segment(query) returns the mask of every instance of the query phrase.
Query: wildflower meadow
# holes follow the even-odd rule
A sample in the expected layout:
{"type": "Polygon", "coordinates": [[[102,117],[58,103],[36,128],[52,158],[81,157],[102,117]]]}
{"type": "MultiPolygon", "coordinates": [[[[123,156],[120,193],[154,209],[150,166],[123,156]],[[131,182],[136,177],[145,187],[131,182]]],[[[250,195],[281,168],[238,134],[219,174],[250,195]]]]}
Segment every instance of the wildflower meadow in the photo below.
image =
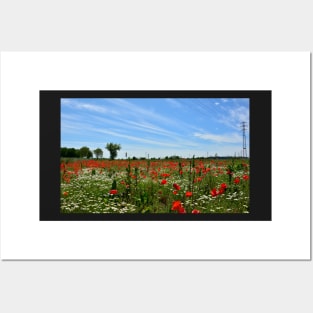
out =
{"type": "Polygon", "coordinates": [[[250,171],[249,158],[202,159],[194,158],[172,160],[160,159],[152,160],[148,159],[136,160],[126,159],[122,160],[92,159],[61,159],[60,166],[60,172],[61,182],[60,189],[61,213],[88,213],[103,214],[116,213],[157,214],[161,213],[176,214],[203,214],[226,213],[249,213],[249,191],[250,171]]]}

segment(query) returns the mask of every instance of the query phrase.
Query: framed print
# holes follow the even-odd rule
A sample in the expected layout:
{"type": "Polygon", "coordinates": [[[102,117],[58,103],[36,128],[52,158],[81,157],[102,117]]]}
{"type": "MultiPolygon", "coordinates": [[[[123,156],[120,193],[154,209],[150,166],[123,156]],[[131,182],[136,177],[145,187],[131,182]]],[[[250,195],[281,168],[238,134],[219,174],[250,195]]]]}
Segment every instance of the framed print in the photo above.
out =
{"type": "Polygon", "coordinates": [[[40,98],[40,178],[40,220],[177,220],[271,220],[271,91],[40,91],[40,98]],[[104,158],[102,149],[107,150],[104,158]]]}
{"type": "Polygon", "coordinates": [[[1,235],[1,258],[5,260],[311,260],[310,151],[310,52],[1,52],[1,235]]]}

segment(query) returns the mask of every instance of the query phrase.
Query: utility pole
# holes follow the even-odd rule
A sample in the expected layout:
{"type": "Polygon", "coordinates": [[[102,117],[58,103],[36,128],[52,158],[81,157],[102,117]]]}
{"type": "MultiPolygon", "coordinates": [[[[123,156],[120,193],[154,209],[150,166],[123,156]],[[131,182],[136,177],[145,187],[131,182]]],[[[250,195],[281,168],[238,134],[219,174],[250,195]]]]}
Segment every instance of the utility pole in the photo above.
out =
{"type": "Polygon", "coordinates": [[[246,143],[246,137],[245,132],[247,129],[246,122],[242,122],[241,125],[242,132],[243,136],[243,150],[242,153],[243,151],[242,155],[244,159],[246,157],[247,159],[246,143]]]}

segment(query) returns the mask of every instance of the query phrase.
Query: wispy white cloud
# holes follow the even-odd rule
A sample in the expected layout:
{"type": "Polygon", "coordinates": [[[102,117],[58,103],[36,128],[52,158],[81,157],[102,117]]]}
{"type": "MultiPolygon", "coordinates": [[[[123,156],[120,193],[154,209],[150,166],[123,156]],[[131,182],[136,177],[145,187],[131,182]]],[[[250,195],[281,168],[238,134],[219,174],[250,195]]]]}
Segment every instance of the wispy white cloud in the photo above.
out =
{"type": "Polygon", "coordinates": [[[78,109],[99,113],[111,113],[111,110],[101,105],[91,104],[87,99],[83,101],[74,99],[61,99],[61,105],[63,105],[68,106],[73,108],[78,109]]]}
{"type": "Polygon", "coordinates": [[[141,105],[137,105],[129,100],[113,98],[111,99],[105,99],[108,101],[120,107],[120,113],[125,119],[125,115],[134,117],[139,118],[143,121],[152,121],[160,123],[164,125],[175,125],[178,127],[183,127],[183,125],[177,121],[171,116],[166,116],[158,113],[153,109],[149,109],[145,108],[141,105]]]}
{"type": "Polygon", "coordinates": [[[101,129],[92,129],[96,132],[98,132],[113,136],[127,139],[133,141],[149,144],[161,146],[174,147],[178,147],[180,146],[174,143],[170,143],[163,141],[162,142],[150,139],[147,139],[140,137],[133,136],[121,133],[114,131],[107,130],[101,129]]]}
{"type": "Polygon", "coordinates": [[[61,134],[65,135],[66,134],[82,134],[82,131],[88,128],[90,125],[83,122],[78,121],[74,120],[68,120],[62,119],[61,122],[61,134]]]}
{"type": "Polygon", "coordinates": [[[88,140],[89,141],[73,140],[65,140],[62,142],[62,146],[74,148],[78,149],[84,146],[88,146],[91,150],[97,149],[95,148],[101,148],[104,152],[106,143],[105,142],[95,141],[92,142],[88,140]]]}
{"type": "Polygon", "coordinates": [[[89,104],[81,104],[77,106],[79,107],[78,108],[82,109],[86,109],[86,110],[95,112],[100,113],[107,113],[110,111],[107,108],[100,106],[89,104]]]}
{"type": "Polygon", "coordinates": [[[73,114],[67,114],[63,112],[61,112],[61,120],[63,121],[67,120],[74,121],[81,121],[82,119],[83,118],[79,115],[73,114]]]}
{"type": "MultiPolygon", "coordinates": [[[[222,107],[221,109],[223,110],[223,114],[219,114],[218,118],[218,122],[223,124],[226,126],[239,131],[241,123],[244,122],[248,123],[249,121],[249,107],[239,106],[236,107],[230,107],[232,108],[226,107],[222,107]]],[[[250,131],[247,129],[247,133],[250,131]]]]}
{"type": "Polygon", "coordinates": [[[182,103],[177,100],[170,98],[166,98],[165,101],[175,109],[179,109],[183,108],[183,107],[182,103]]]}
{"type": "Polygon", "coordinates": [[[111,119],[100,116],[89,116],[85,114],[84,117],[84,121],[67,119],[63,118],[61,125],[61,130],[63,135],[70,134],[81,134],[83,137],[85,133],[90,136],[100,134],[105,134],[134,141],[148,144],[168,146],[171,147],[179,147],[179,145],[195,147],[196,143],[187,139],[184,136],[157,126],[148,122],[138,122],[122,119],[124,120],[111,119]],[[136,133],[137,136],[128,135],[136,133]]]}
{"type": "Polygon", "coordinates": [[[238,134],[237,133],[227,134],[219,135],[221,134],[214,134],[210,133],[206,132],[208,133],[194,133],[194,135],[195,137],[210,141],[220,143],[238,143],[242,142],[242,137],[238,134]]]}
{"type": "Polygon", "coordinates": [[[229,110],[230,118],[231,119],[235,121],[248,121],[249,119],[249,112],[248,108],[241,106],[238,107],[234,109],[231,109],[229,110]]]}
{"type": "MultiPolygon", "coordinates": [[[[178,134],[180,130],[184,130],[188,128],[189,124],[177,119],[172,115],[166,115],[156,112],[156,108],[134,103],[132,99],[110,98],[99,99],[99,104],[94,104],[89,102],[88,99],[62,99],[61,104],[76,109],[85,111],[91,114],[98,113],[98,115],[93,115],[91,119],[103,119],[104,122],[110,125],[114,125],[124,128],[126,125],[140,128],[148,132],[173,136],[174,134],[165,129],[163,126],[167,127],[169,125],[176,128],[178,134]]],[[[177,105],[181,105],[177,100],[171,99],[166,99],[177,105]]],[[[86,114],[85,118],[89,118],[86,114]]]]}
{"type": "Polygon", "coordinates": [[[145,122],[139,122],[129,121],[125,121],[127,125],[129,125],[144,132],[148,132],[160,135],[160,134],[168,136],[172,136],[176,134],[172,132],[165,129],[152,124],[153,123],[145,122]]]}
{"type": "Polygon", "coordinates": [[[131,154],[140,149],[152,155],[152,151],[158,151],[161,155],[165,150],[168,155],[180,154],[184,155],[189,154],[204,155],[217,153],[221,155],[229,153],[233,154],[240,151],[242,143],[242,133],[239,126],[242,121],[249,122],[249,112],[248,99],[202,99],[131,99],[106,98],[102,99],[62,99],[61,114],[61,141],[63,145],[76,142],[76,138],[81,144],[93,146],[98,142],[103,142],[102,147],[107,142],[114,140],[122,145],[123,150],[131,154]]]}
{"type": "Polygon", "coordinates": [[[142,132],[147,132],[156,134],[173,135],[174,133],[148,122],[137,122],[128,118],[123,118],[117,119],[119,118],[112,119],[100,116],[93,116],[93,120],[99,124],[99,125],[103,124],[103,127],[112,126],[118,127],[120,129],[124,129],[128,131],[134,130],[138,130],[142,132]]]}

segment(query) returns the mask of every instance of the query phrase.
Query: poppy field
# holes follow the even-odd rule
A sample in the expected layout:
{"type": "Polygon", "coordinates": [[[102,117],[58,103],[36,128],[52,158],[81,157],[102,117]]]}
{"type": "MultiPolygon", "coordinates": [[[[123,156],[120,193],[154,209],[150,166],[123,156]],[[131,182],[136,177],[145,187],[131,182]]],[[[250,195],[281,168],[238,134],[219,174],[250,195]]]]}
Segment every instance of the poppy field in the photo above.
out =
{"type": "Polygon", "coordinates": [[[249,159],[245,158],[221,159],[192,159],[160,160],[93,160],[83,159],[77,160],[61,159],[60,168],[61,183],[60,188],[60,205],[62,213],[117,213],[156,214],[160,213],[179,214],[244,213],[249,213],[249,190],[250,170],[249,159]]]}

